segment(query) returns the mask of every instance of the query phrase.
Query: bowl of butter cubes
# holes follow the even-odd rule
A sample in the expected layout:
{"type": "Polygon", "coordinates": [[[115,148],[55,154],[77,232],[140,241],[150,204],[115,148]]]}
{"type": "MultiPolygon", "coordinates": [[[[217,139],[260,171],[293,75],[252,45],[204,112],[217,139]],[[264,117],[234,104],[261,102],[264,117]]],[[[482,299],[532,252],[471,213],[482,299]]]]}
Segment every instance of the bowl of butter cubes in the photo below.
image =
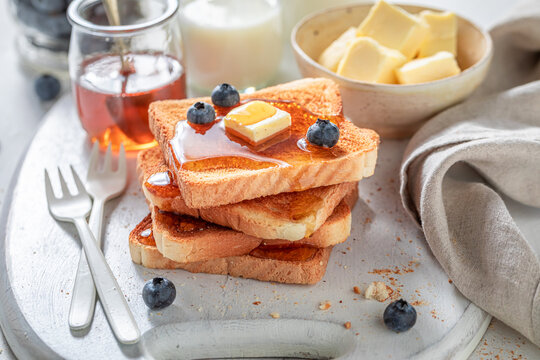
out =
{"type": "Polygon", "coordinates": [[[360,4],[331,8],[309,15],[298,23],[291,34],[291,40],[299,70],[304,77],[327,77],[339,84],[345,115],[358,126],[375,129],[383,138],[406,138],[412,136],[424,122],[441,111],[467,98],[483,81],[488,71],[492,55],[492,42],[488,33],[469,21],[451,12],[418,6],[390,4],[383,0],[373,4],[360,4]]]}

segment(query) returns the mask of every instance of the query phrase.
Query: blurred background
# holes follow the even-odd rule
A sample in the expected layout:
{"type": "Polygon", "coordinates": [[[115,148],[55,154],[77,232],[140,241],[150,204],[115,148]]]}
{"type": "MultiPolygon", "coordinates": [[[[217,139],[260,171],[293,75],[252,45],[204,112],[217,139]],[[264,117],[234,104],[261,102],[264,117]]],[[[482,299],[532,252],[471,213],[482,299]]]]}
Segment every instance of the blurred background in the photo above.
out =
{"type": "MultiPolygon", "coordinates": [[[[66,10],[71,0],[5,0],[0,3],[0,201],[0,207],[4,207],[9,199],[9,185],[16,173],[19,162],[46,112],[62,96],[71,93],[67,56],[72,28],[66,17],[66,10]],[[36,81],[49,81],[48,93],[36,93],[36,81]],[[51,75],[60,85],[57,90],[50,78],[43,80],[42,75],[51,75]]],[[[274,59],[265,57],[265,65],[269,69],[263,75],[260,82],[252,85],[260,87],[299,78],[300,74],[296,66],[290,44],[291,31],[296,23],[307,14],[329,7],[358,2],[353,0],[270,0],[272,15],[268,15],[269,26],[279,26],[279,38],[268,38],[262,46],[271,54],[281,54],[274,59]]],[[[493,358],[497,355],[502,359],[540,359],[540,351],[517,333],[495,319],[472,357],[474,359],[493,358]]],[[[515,2],[502,0],[411,0],[407,4],[416,4],[449,10],[471,20],[486,29],[490,28],[510,11],[515,2]]],[[[190,26],[189,12],[187,10],[183,18],[176,19],[176,26],[186,32],[192,31],[196,25],[190,26]]],[[[208,93],[211,89],[206,86],[197,87],[190,81],[188,73],[188,95],[208,93]]],[[[0,333],[0,359],[12,359],[12,354],[0,333]]],[[[257,40],[242,39],[246,53],[253,52],[257,40]]],[[[193,45],[184,43],[184,61],[190,61],[186,54],[193,45]]],[[[249,0],[230,0],[245,8],[249,0]]],[[[181,1],[181,8],[188,8],[193,1],[181,1]]],[[[204,74],[200,74],[199,84],[205,84],[204,74]]],[[[78,43],[79,47],[87,47],[92,45],[78,43]]],[[[240,57],[242,50],[234,50],[240,57]]],[[[193,73],[193,79],[198,75],[193,73]]],[[[258,30],[264,32],[265,28],[258,30]]]]}

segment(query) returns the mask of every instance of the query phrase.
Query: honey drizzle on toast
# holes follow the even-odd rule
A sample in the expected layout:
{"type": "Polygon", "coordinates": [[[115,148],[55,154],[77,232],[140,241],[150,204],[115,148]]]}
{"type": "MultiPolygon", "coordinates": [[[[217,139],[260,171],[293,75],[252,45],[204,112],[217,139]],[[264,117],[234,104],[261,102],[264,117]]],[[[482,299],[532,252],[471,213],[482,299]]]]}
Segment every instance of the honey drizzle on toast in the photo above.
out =
{"type": "MultiPolygon", "coordinates": [[[[291,221],[300,221],[307,222],[306,237],[311,235],[315,229],[315,220],[317,215],[317,211],[323,207],[324,199],[308,191],[291,192],[286,198],[280,197],[281,201],[271,201],[269,196],[264,206],[270,211],[281,214],[286,214],[291,221]]],[[[144,183],[144,186],[152,195],[162,199],[170,199],[181,196],[180,191],[174,178],[170,171],[152,173],[144,183]]],[[[255,206],[259,206],[259,202],[256,202],[255,206]]]]}
{"type": "MultiPolygon", "coordinates": [[[[284,100],[247,99],[240,102],[237,106],[256,100],[265,101],[282,110],[289,112],[291,116],[290,136],[283,140],[263,146],[254,147],[247,142],[227,132],[222,119],[232,108],[214,107],[217,115],[216,119],[213,123],[206,125],[193,125],[182,119],[176,125],[175,136],[169,142],[169,164],[174,164],[175,170],[203,171],[217,169],[238,169],[255,170],[278,166],[285,167],[305,161],[320,160],[329,160],[345,156],[346,152],[339,147],[328,149],[307,144],[305,148],[300,148],[298,142],[305,137],[308,129],[317,120],[318,116],[295,102],[284,100]]],[[[345,119],[341,113],[322,117],[339,125],[345,119]]]]}
{"type": "MultiPolygon", "coordinates": [[[[292,243],[288,244],[268,245],[263,244],[251,251],[249,255],[259,258],[287,261],[296,261],[300,262],[304,261],[308,261],[313,258],[317,252],[318,248],[306,245],[292,243]]],[[[156,245],[152,230],[152,222],[149,215],[133,231],[137,231],[136,236],[138,242],[143,245],[155,247],[156,245]],[[150,230],[149,235],[142,234],[148,230],[150,230]]],[[[184,225],[183,228],[177,228],[177,232],[190,232],[194,230],[198,230],[201,226],[201,222],[188,216],[177,215],[180,219],[176,219],[184,225]],[[193,219],[194,223],[190,225],[190,220],[193,219]]]]}
{"type": "Polygon", "coordinates": [[[173,176],[169,170],[168,171],[160,172],[155,173],[148,177],[144,184],[145,188],[152,194],[159,197],[164,198],[172,198],[180,196],[180,191],[173,176]]]}

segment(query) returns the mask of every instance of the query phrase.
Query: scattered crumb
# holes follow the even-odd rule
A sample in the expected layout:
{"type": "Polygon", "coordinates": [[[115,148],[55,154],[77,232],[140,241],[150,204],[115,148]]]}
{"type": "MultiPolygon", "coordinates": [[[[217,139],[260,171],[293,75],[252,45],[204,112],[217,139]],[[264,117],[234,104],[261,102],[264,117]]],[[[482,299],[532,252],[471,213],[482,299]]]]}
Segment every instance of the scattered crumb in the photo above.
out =
{"type": "Polygon", "coordinates": [[[358,286],[354,286],[353,288],[353,292],[356,294],[361,294],[361,291],[359,287],[358,286]]]}
{"type": "Polygon", "coordinates": [[[386,301],[392,294],[394,292],[393,289],[388,286],[383,282],[377,281],[379,282],[372,282],[366,290],[364,295],[366,299],[373,299],[382,302],[386,301]]]}
{"type": "Polygon", "coordinates": [[[269,314],[272,318],[276,319],[280,318],[280,314],[276,312],[273,312],[269,314]]]}
{"type": "Polygon", "coordinates": [[[450,278],[448,281],[451,285],[453,282],[450,278]]]}
{"type": "Polygon", "coordinates": [[[261,303],[261,301],[257,301],[253,302],[253,305],[260,305],[261,303]]]}
{"type": "Polygon", "coordinates": [[[397,241],[401,241],[401,237],[397,236],[396,239],[397,241]]]}
{"type": "Polygon", "coordinates": [[[351,323],[352,322],[348,321],[344,323],[344,326],[347,330],[351,328],[351,323]]]}
{"type": "Polygon", "coordinates": [[[319,309],[322,310],[328,310],[331,306],[331,302],[327,300],[328,301],[321,302],[319,306],[319,309]]]}

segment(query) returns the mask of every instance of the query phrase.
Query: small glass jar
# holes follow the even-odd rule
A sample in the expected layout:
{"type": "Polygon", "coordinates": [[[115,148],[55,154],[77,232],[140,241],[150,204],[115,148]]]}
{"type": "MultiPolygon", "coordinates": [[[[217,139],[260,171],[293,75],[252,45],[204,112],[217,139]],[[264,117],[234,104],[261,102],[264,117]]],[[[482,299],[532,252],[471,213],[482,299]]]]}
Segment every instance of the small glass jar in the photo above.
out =
{"type": "Polygon", "coordinates": [[[11,9],[18,26],[19,30],[16,41],[17,49],[23,62],[39,72],[43,72],[52,73],[59,76],[66,74],[68,69],[67,58],[71,28],[66,16],[66,10],[70,0],[50,0],[46,1],[30,0],[11,0],[11,9]]]}
{"type": "Polygon", "coordinates": [[[127,150],[137,150],[153,146],[155,142],[148,125],[148,105],[154,101],[166,99],[181,99],[186,97],[184,68],[182,64],[182,56],[177,13],[178,7],[178,0],[126,0],[118,1],[118,10],[121,26],[110,26],[101,0],[75,0],[68,9],[68,18],[73,26],[69,54],[69,68],[75,102],[82,125],[92,140],[98,140],[105,147],[110,141],[115,149],[123,142],[127,150]]]}

